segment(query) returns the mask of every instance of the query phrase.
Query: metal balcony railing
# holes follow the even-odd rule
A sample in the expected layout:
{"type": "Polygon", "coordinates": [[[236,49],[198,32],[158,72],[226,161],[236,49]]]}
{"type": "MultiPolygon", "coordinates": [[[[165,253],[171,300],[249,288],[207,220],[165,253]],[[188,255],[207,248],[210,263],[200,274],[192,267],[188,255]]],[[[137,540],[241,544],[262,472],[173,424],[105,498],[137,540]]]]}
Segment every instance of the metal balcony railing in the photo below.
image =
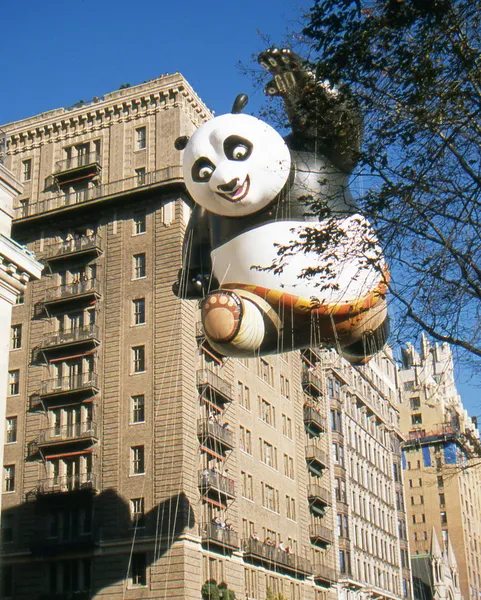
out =
{"type": "Polygon", "coordinates": [[[252,538],[242,540],[242,547],[245,557],[264,561],[266,566],[272,568],[280,567],[288,570],[307,574],[312,571],[309,561],[306,559],[298,556],[290,551],[283,551],[274,545],[269,545],[252,538]]]}
{"type": "Polygon", "coordinates": [[[323,469],[328,467],[329,463],[327,454],[317,447],[318,446],[310,445],[306,447],[306,460],[309,466],[318,469],[323,469]]]}
{"type": "Polygon", "coordinates": [[[208,469],[199,472],[199,487],[203,493],[213,492],[216,494],[225,496],[229,498],[235,498],[235,484],[234,480],[208,469]]]}
{"type": "Polygon", "coordinates": [[[334,541],[334,535],[333,531],[322,525],[318,524],[310,524],[309,527],[309,537],[313,543],[319,543],[324,546],[332,544],[334,541]]]}
{"type": "MultiPolygon", "coordinates": [[[[80,190],[76,193],[68,194],[63,193],[59,195],[29,205],[29,217],[33,216],[61,208],[95,200],[105,199],[122,195],[133,190],[166,183],[170,181],[183,181],[182,166],[170,166],[159,170],[146,173],[144,178],[140,178],[136,175],[131,177],[92,187],[85,190],[80,190]]],[[[25,209],[21,206],[16,209],[16,218],[22,218],[25,209]]]]}
{"type": "Polygon", "coordinates": [[[41,348],[47,348],[67,344],[92,340],[99,340],[99,329],[95,324],[91,324],[82,327],[78,327],[73,329],[48,333],[43,335],[41,348]]]}
{"type": "Polygon", "coordinates": [[[197,371],[197,387],[203,390],[207,389],[211,391],[216,399],[223,403],[230,402],[233,400],[232,385],[208,369],[202,369],[197,371]]]}
{"type": "Polygon", "coordinates": [[[55,427],[51,427],[40,430],[37,443],[39,447],[67,441],[75,441],[89,439],[98,439],[97,424],[92,421],[87,421],[68,425],[55,427]]]}
{"type": "Polygon", "coordinates": [[[311,502],[316,501],[325,505],[329,507],[332,503],[332,497],[330,491],[316,484],[309,484],[308,487],[308,497],[311,502]]]}
{"type": "Polygon", "coordinates": [[[69,171],[75,169],[92,165],[100,164],[100,160],[101,158],[99,152],[90,152],[88,153],[80,154],[77,156],[56,162],[55,167],[55,173],[58,174],[62,172],[69,171]]]}
{"type": "Polygon", "coordinates": [[[43,396],[51,395],[68,392],[78,391],[86,389],[97,388],[98,386],[98,378],[96,373],[90,372],[76,375],[46,380],[41,383],[40,395],[43,396]]]}
{"type": "Polygon", "coordinates": [[[101,249],[100,244],[100,238],[97,234],[92,236],[82,236],[76,239],[66,240],[65,241],[53,244],[45,248],[45,252],[44,259],[52,259],[67,255],[96,250],[100,252],[101,249]]]}
{"type": "Polygon", "coordinates": [[[50,302],[67,298],[78,296],[89,293],[99,293],[100,289],[99,279],[95,278],[91,278],[89,279],[83,280],[77,283],[72,283],[63,285],[55,286],[46,290],[45,295],[45,302],[50,302]]]}
{"type": "Polygon", "coordinates": [[[311,370],[305,369],[302,373],[302,385],[305,392],[312,396],[317,397],[322,395],[322,387],[321,382],[318,376],[311,370]]]}
{"type": "Polygon", "coordinates": [[[212,445],[217,446],[221,449],[225,449],[232,450],[234,447],[234,433],[211,419],[202,419],[198,421],[198,436],[203,442],[210,441],[212,445]]]}
{"type": "Polygon", "coordinates": [[[315,434],[318,433],[325,432],[327,428],[326,418],[321,414],[319,410],[305,403],[304,408],[304,419],[305,427],[311,432],[315,434]]]}
{"type": "Polygon", "coordinates": [[[331,584],[337,582],[338,576],[336,569],[326,565],[320,564],[316,564],[313,566],[314,578],[315,580],[318,579],[331,584]]]}
{"type": "Polygon", "coordinates": [[[62,476],[46,478],[40,481],[37,488],[37,494],[47,494],[61,493],[82,490],[87,490],[98,491],[97,476],[93,473],[87,473],[70,476],[62,476]]]}
{"type": "Polygon", "coordinates": [[[200,534],[202,539],[202,543],[214,543],[223,546],[233,548],[239,548],[239,541],[237,532],[233,529],[221,528],[215,523],[211,522],[212,523],[202,523],[200,526],[200,534]]]}

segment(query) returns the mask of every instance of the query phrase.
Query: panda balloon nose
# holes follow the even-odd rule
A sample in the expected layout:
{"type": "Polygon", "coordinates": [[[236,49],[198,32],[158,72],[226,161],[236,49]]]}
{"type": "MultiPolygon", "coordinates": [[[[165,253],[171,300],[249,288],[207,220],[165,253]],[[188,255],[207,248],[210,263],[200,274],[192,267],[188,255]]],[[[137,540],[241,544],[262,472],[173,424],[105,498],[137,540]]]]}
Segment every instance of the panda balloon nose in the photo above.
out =
{"type": "Polygon", "coordinates": [[[218,185],[218,189],[224,192],[228,193],[234,191],[238,185],[239,179],[240,178],[235,178],[230,181],[229,182],[224,184],[218,185]]]}

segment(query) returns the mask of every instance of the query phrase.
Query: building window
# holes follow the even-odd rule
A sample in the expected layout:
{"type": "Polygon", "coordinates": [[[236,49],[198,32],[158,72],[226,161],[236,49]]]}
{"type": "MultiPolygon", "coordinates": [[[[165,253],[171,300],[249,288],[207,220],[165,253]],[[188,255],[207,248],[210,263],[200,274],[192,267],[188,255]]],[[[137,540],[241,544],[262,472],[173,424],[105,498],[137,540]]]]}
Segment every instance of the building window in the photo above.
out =
{"type": "MultiPolygon", "coordinates": [[[[13,541],[13,515],[4,514],[2,516],[1,529],[0,542],[1,544],[12,543],[13,541]]],[[[4,598],[1,594],[0,598],[4,598]]]]}
{"type": "Polygon", "coordinates": [[[14,594],[13,569],[13,565],[3,565],[0,569],[0,598],[4,599],[4,600],[8,599],[13,598],[14,594]]]}
{"type": "Polygon", "coordinates": [[[252,501],[254,500],[253,491],[253,476],[241,470],[241,493],[242,497],[252,501]]]}
{"type": "Polygon", "coordinates": [[[132,348],[133,365],[133,369],[134,373],[139,373],[145,371],[145,346],[139,346],[132,348]]]}
{"type": "Polygon", "coordinates": [[[246,428],[242,425],[240,425],[240,442],[239,446],[240,450],[252,456],[252,438],[251,431],[246,428]]]}
{"type": "Polygon", "coordinates": [[[287,454],[284,454],[284,475],[289,478],[293,480],[294,480],[295,476],[294,475],[294,459],[287,454]]]}
{"type": "Polygon", "coordinates": [[[250,393],[250,389],[246,386],[240,381],[238,381],[237,389],[238,393],[239,405],[248,411],[252,410],[251,409],[250,393]]]}
{"type": "MultiPolygon", "coordinates": [[[[25,300],[25,297],[24,292],[19,292],[21,293],[18,293],[15,300],[15,304],[18,305],[23,305],[25,300]]],[[[26,216],[28,215],[24,215],[22,216],[26,216]]]]}
{"type": "Polygon", "coordinates": [[[444,488],[444,484],[443,477],[441,476],[437,476],[437,485],[439,489],[443,489],[444,488]]]}
{"type": "Polygon", "coordinates": [[[11,492],[15,491],[15,465],[4,465],[4,492],[11,492]]]}
{"type": "Polygon", "coordinates": [[[15,443],[17,440],[17,417],[16,416],[12,417],[6,417],[6,443],[15,443]]]}
{"type": "Polygon", "coordinates": [[[262,482],[261,481],[262,501],[262,506],[274,512],[279,513],[279,491],[266,483],[262,482]]]}
{"type": "Polygon", "coordinates": [[[339,550],[339,558],[340,572],[341,574],[345,574],[347,569],[346,562],[346,554],[344,550],[339,550]]]}
{"type": "Polygon", "coordinates": [[[132,470],[132,474],[145,474],[144,451],[144,446],[135,446],[131,448],[131,456],[132,470]]]}
{"type": "Polygon", "coordinates": [[[135,423],[145,422],[145,400],[144,395],[135,395],[137,396],[132,396],[131,400],[132,404],[132,422],[135,423]]]}
{"type": "Polygon", "coordinates": [[[146,127],[141,127],[136,129],[136,149],[139,150],[145,149],[147,144],[147,136],[146,127]]]}
{"type": "Polygon", "coordinates": [[[146,324],[145,311],[145,298],[133,299],[134,324],[137,325],[146,324]]]}
{"type": "Polygon", "coordinates": [[[412,424],[415,425],[422,424],[422,414],[420,413],[415,413],[417,414],[412,414],[411,417],[412,424]]]}
{"type": "Polygon", "coordinates": [[[277,448],[271,444],[259,437],[260,447],[261,462],[272,468],[277,470],[278,466],[277,453],[277,448]]]}
{"type": "MultiPolygon", "coordinates": [[[[146,180],[146,171],[145,167],[143,167],[135,169],[135,172],[137,180],[137,185],[140,186],[145,184],[146,180]]],[[[144,232],[139,232],[142,233],[144,232]]]]}
{"type": "Polygon", "coordinates": [[[133,221],[134,221],[134,234],[137,235],[142,234],[146,232],[146,215],[145,211],[143,211],[135,213],[133,221]]]}
{"type": "Polygon", "coordinates": [[[258,374],[264,382],[271,386],[273,385],[273,367],[264,359],[260,357],[258,364],[258,374]]]}
{"type": "Polygon", "coordinates": [[[21,218],[26,217],[29,215],[29,199],[21,199],[19,202],[19,208],[20,216],[21,218]]]}
{"type": "Polygon", "coordinates": [[[281,391],[281,395],[289,401],[290,399],[290,383],[288,379],[283,375],[281,373],[280,377],[281,391]]]}
{"type": "Polygon", "coordinates": [[[441,511],[440,514],[441,524],[446,524],[447,522],[447,513],[445,511],[441,511]]]}
{"type": "Polygon", "coordinates": [[[282,423],[283,435],[289,439],[292,439],[292,422],[291,418],[284,414],[282,416],[282,423]]]}
{"type": "Polygon", "coordinates": [[[288,519],[295,521],[296,519],[296,510],[295,499],[290,497],[289,495],[286,495],[286,514],[288,519]]]}
{"type": "Polygon", "coordinates": [[[444,493],[440,493],[439,496],[439,503],[441,507],[444,507],[445,505],[445,495],[444,493]]]}
{"type": "Polygon", "coordinates": [[[132,586],[145,586],[147,583],[147,576],[146,557],[146,553],[134,553],[131,558],[130,571],[129,579],[132,586]]]}
{"type": "Polygon", "coordinates": [[[410,402],[411,410],[419,410],[420,408],[420,398],[418,397],[414,397],[410,399],[410,402]]]}
{"type": "Polygon", "coordinates": [[[135,498],[131,500],[131,513],[133,525],[137,527],[143,527],[145,524],[144,499],[143,497],[139,498],[135,498]]]}
{"type": "Polygon", "coordinates": [[[18,370],[11,370],[13,371],[9,371],[9,395],[18,395],[19,393],[19,383],[20,377],[19,375],[20,371],[18,370]]]}
{"type": "Polygon", "coordinates": [[[16,349],[20,349],[22,346],[22,325],[18,324],[20,325],[13,325],[11,328],[11,349],[15,350],[16,349]]]}
{"type": "Polygon", "coordinates": [[[270,403],[263,398],[258,395],[258,403],[259,415],[262,420],[269,425],[275,428],[276,426],[276,422],[275,407],[270,403]]]}
{"type": "Polygon", "coordinates": [[[146,255],[143,253],[134,255],[133,260],[134,258],[134,279],[142,278],[146,277],[146,255]]]}
{"type": "Polygon", "coordinates": [[[27,159],[22,162],[23,168],[23,181],[26,182],[31,180],[32,172],[32,161],[31,159],[27,159]]]}

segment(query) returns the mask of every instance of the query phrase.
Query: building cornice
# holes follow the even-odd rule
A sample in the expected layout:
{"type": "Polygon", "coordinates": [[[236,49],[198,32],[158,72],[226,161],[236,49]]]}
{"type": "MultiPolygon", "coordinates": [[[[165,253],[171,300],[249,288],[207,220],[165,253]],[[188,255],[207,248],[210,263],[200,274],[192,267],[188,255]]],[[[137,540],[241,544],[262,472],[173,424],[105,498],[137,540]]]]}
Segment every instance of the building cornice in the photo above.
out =
{"type": "Polygon", "coordinates": [[[122,122],[128,122],[148,116],[163,110],[181,107],[188,113],[194,125],[198,126],[213,116],[211,112],[193,90],[180,73],[168,76],[163,76],[151,82],[113,92],[104,96],[102,100],[95,101],[70,110],[62,108],[2,126],[7,136],[7,154],[15,154],[39,147],[46,143],[55,142],[94,132],[122,122]]]}

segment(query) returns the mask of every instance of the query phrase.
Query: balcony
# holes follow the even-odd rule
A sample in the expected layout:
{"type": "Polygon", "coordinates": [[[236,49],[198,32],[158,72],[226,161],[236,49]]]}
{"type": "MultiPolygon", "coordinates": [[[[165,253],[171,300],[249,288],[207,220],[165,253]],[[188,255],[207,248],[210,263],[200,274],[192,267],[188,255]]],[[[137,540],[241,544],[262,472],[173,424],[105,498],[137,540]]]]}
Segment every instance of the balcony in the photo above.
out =
{"type": "Polygon", "coordinates": [[[83,296],[84,297],[88,297],[92,296],[96,297],[100,297],[100,281],[96,278],[92,278],[76,283],[55,286],[46,290],[45,294],[44,305],[50,305],[83,296]]]}
{"type": "Polygon", "coordinates": [[[76,239],[67,240],[59,243],[53,244],[45,248],[43,259],[49,262],[52,262],[73,256],[81,256],[90,255],[99,256],[102,252],[100,244],[100,238],[97,234],[92,236],[82,236],[76,239]]]}
{"type": "Polygon", "coordinates": [[[318,397],[322,396],[322,387],[321,382],[319,378],[312,370],[304,369],[302,373],[302,385],[304,392],[313,397],[318,397]]]}
{"type": "Polygon", "coordinates": [[[93,549],[97,542],[96,536],[92,532],[84,533],[71,533],[70,537],[60,536],[50,536],[48,532],[43,531],[39,531],[34,534],[30,543],[30,549],[33,554],[43,556],[48,555],[50,556],[67,552],[74,551],[78,552],[87,551],[93,549]]]}
{"type": "Polygon", "coordinates": [[[235,500],[235,481],[212,470],[199,471],[199,486],[202,496],[217,500],[223,505],[229,500],[235,500]]]}
{"type": "Polygon", "coordinates": [[[99,334],[99,329],[96,325],[93,324],[79,327],[73,329],[48,333],[43,335],[42,339],[41,348],[43,350],[51,349],[62,346],[78,345],[85,342],[90,342],[98,344],[100,339],[99,334]]]}
{"type": "Polygon", "coordinates": [[[317,476],[322,476],[324,469],[328,468],[329,464],[328,457],[322,450],[313,445],[306,446],[306,461],[310,471],[317,476]]]}
{"type": "Polygon", "coordinates": [[[16,208],[16,219],[34,220],[39,215],[66,208],[72,209],[90,203],[103,202],[109,200],[115,200],[121,197],[131,194],[133,190],[145,191],[155,189],[170,184],[183,182],[182,166],[170,166],[159,170],[146,173],[144,177],[140,178],[136,175],[128,178],[100,185],[94,186],[76,193],[68,194],[63,193],[30,205],[26,215],[24,207],[16,208]]]}
{"type": "Polygon", "coordinates": [[[326,508],[332,505],[331,493],[327,490],[316,484],[308,485],[308,498],[310,505],[311,511],[318,514],[322,516],[324,513],[326,508]]]}
{"type": "Polygon", "coordinates": [[[314,574],[314,579],[316,583],[325,587],[330,587],[338,581],[338,575],[335,569],[329,566],[320,564],[315,564],[313,568],[314,574]]]}
{"type": "Polygon", "coordinates": [[[41,496],[44,495],[67,493],[85,490],[95,492],[99,491],[97,476],[93,473],[87,473],[70,476],[60,476],[47,478],[40,481],[37,487],[37,495],[41,496]]]}
{"type": "Polygon", "coordinates": [[[93,442],[98,440],[97,424],[91,420],[79,423],[56,427],[47,428],[40,430],[37,442],[38,447],[51,446],[74,441],[80,441],[87,440],[93,442]]]}
{"type": "Polygon", "coordinates": [[[91,171],[95,172],[100,170],[100,154],[97,152],[90,152],[88,153],[80,154],[77,156],[56,162],[54,172],[57,178],[63,177],[74,173],[77,175],[84,171],[91,171]]]}
{"type": "Polygon", "coordinates": [[[199,392],[209,400],[221,405],[232,402],[233,396],[232,385],[208,369],[197,370],[197,385],[199,392]]]}
{"type": "Polygon", "coordinates": [[[98,391],[98,379],[96,373],[90,372],[61,378],[57,378],[46,380],[41,383],[40,396],[43,397],[56,396],[73,393],[87,391],[94,393],[98,391]]]}
{"type": "Polygon", "coordinates": [[[207,419],[198,420],[198,427],[197,429],[198,437],[202,445],[220,454],[233,450],[234,446],[234,433],[213,420],[207,419]]]}
{"type": "Polygon", "coordinates": [[[237,549],[239,548],[239,541],[237,532],[232,529],[219,528],[216,523],[203,523],[200,527],[200,533],[203,545],[209,546],[214,545],[228,550],[237,549]]]}
{"type": "Polygon", "coordinates": [[[312,571],[309,561],[291,552],[283,551],[275,546],[268,545],[256,539],[250,538],[242,541],[242,549],[244,552],[244,559],[247,560],[262,562],[265,568],[273,570],[277,570],[281,569],[287,571],[300,575],[309,575],[312,571]]]}
{"type": "Polygon", "coordinates": [[[324,549],[334,543],[334,535],[332,530],[322,525],[318,524],[310,524],[309,527],[309,535],[311,543],[324,549]]]}
{"type": "Polygon", "coordinates": [[[325,433],[327,428],[326,418],[322,415],[318,409],[314,407],[304,403],[304,423],[306,431],[313,437],[317,436],[321,433],[325,433]]]}

